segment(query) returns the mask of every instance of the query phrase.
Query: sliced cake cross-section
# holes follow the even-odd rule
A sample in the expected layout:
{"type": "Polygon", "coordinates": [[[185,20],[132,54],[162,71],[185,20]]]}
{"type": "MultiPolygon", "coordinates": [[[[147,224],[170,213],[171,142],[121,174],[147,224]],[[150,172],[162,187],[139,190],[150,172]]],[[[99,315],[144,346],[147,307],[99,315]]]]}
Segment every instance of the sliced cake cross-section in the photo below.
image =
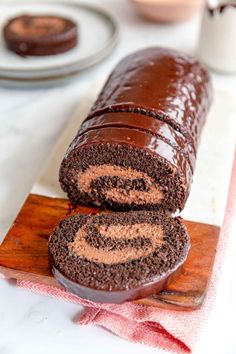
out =
{"type": "Polygon", "coordinates": [[[171,275],[173,275],[185,261],[190,246],[190,242],[185,228],[179,218],[173,218],[164,213],[146,212],[115,213],[91,215],[75,215],[61,221],[54,230],[49,240],[49,259],[54,276],[67,290],[81,297],[97,302],[121,303],[125,301],[139,299],[161,291],[165,286],[171,275]]]}
{"type": "Polygon", "coordinates": [[[101,127],[100,129],[90,130],[76,137],[70,146],[60,168],[60,182],[63,189],[67,192],[70,199],[74,204],[80,203],[94,205],[108,209],[124,211],[129,210],[155,210],[163,208],[172,212],[183,209],[191,185],[192,173],[190,166],[183,155],[164,141],[144,131],[119,127],[101,127]]]}

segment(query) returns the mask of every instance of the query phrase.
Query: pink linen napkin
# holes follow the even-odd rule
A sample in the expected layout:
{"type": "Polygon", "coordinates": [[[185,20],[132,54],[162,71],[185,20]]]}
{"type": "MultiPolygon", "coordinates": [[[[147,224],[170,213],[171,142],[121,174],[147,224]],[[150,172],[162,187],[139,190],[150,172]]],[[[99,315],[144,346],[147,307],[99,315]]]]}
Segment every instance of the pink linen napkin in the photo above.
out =
{"type": "Polygon", "coordinates": [[[17,281],[17,285],[24,288],[46,295],[80,304],[84,306],[84,310],[75,320],[76,323],[84,325],[99,325],[109,330],[115,334],[130,341],[144,344],[155,347],[160,347],[165,350],[180,353],[188,353],[192,351],[197,339],[213,305],[216,293],[217,284],[220,276],[220,271],[224,257],[234,215],[236,210],[235,206],[236,194],[236,157],[235,159],[225,216],[217,251],[215,263],[206,298],[203,305],[200,309],[191,312],[179,311],[172,311],[154,307],[148,307],[132,303],[127,303],[119,305],[111,304],[99,304],[86,300],[80,298],[63,290],[23,280],[17,281]]]}

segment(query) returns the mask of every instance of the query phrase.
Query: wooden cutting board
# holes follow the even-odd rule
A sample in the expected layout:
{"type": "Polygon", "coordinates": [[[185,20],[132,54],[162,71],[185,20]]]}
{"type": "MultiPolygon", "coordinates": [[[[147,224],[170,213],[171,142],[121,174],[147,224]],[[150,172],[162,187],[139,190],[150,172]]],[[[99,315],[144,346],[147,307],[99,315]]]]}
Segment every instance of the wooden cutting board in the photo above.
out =
{"type": "MultiPolygon", "coordinates": [[[[198,153],[197,165],[194,175],[194,179],[190,195],[182,214],[191,239],[191,249],[183,272],[174,278],[160,294],[155,294],[151,297],[137,301],[142,304],[177,310],[192,310],[201,306],[207,291],[207,286],[212,272],[220,230],[219,226],[212,225],[222,225],[226,203],[234,154],[235,136],[235,103],[233,99],[223,92],[216,92],[213,106],[204,129],[198,153]],[[222,126],[222,116],[227,117],[222,126]]],[[[60,287],[52,276],[48,266],[47,243],[48,237],[58,221],[72,212],[58,181],[58,169],[66,150],[87,112],[96,98],[96,92],[87,95],[55,146],[39,178],[35,183],[30,194],[0,248],[0,272],[15,279],[25,279],[53,286],[60,287]]],[[[96,210],[80,206],[76,211],[85,213],[96,212],[96,210]]],[[[13,220],[8,220],[10,225],[13,220]]]]}
{"type": "MultiPolygon", "coordinates": [[[[34,194],[30,194],[24,204],[22,208],[0,248],[0,273],[11,278],[28,280],[57,287],[61,287],[53,277],[49,269],[48,260],[47,243],[49,235],[59,220],[75,212],[86,213],[96,213],[98,210],[80,206],[73,210],[71,208],[68,200],[60,198],[53,198],[34,194]]],[[[191,249],[183,270],[180,274],[176,275],[162,292],[145,299],[136,301],[141,304],[177,310],[191,310],[196,309],[202,304],[207,291],[207,287],[212,271],[220,230],[219,226],[184,220],[190,236],[191,242],[191,249]]]]}

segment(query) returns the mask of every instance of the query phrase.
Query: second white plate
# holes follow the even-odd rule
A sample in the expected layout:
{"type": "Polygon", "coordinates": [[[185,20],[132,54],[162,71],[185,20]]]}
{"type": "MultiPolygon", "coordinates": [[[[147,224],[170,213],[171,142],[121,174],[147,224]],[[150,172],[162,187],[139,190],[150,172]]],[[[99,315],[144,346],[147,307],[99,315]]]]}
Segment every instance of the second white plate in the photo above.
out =
{"type": "Polygon", "coordinates": [[[6,47],[1,33],[0,44],[0,77],[3,79],[28,80],[47,78],[51,78],[57,76],[61,76],[73,73],[89,67],[108,55],[115,45],[118,38],[118,27],[116,21],[107,13],[104,10],[82,4],[78,4],[70,2],[59,2],[55,3],[43,2],[35,2],[21,4],[12,2],[8,4],[6,3],[0,5],[0,28],[2,29],[5,23],[11,18],[23,14],[51,14],[64,16],[72,19],[78,24],[79,38],[78,45],[73,49],[65,53],[57,55],[41,57],[21,57],[9,51],[6,47]]]}

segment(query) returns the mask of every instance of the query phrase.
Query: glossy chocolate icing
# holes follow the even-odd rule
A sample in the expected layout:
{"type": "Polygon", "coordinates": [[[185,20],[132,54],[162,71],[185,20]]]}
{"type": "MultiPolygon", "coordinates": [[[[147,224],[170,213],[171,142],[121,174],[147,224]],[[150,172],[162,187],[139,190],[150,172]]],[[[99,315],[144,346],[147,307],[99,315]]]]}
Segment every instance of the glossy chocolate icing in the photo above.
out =
{"type": "Polygon", "coordinates": [[[152,116],[171,125],[174,129],[182,133],[196,149],[199,138],[211,100],[211,87],[209,75],[203,66],[195,59],[183,53],[174,50],[162,48],[149,48],[137,52],[128,56],[121,61],[114,70],[108,79],[103,89],[91,110],[87,119],[100,115],[106,112],[123,111],[128,111],[140,114],[152,116]]]}
{"type": "Polygon", "coordinates": [[[97,129],[103,127],[115,127],[132,128],[147,132],[159,138],[167,143],[177,150],[181,154],[183,154],[189,163],[193,173],[196,158],[196,154],[193,150],[192,146],[184,136],[169,125],[151,117],[147,116],[141,116],[137,114],[133,114],[122,112],[114,112],[112,113],[107,113],[100,116],[96,116],[88,120],[84,121],[78,133],[80,135],[89,130],[93,129],[97,129]]]}
{"type": "Polygon", "coordinates": [[[226,9],[227,8],[232,7],[236,8],[236,4],[228,2],[226,2],[226,3],[218,5],[219,6],[213,7],[212,7],[208,5],[208,7],[207,7],[209,12],[211,16],[214,16],[215,13],[218,13],[222,14],[226,9]]]}
{"type": "Polygon", "coordinates": [[[171,280],[172,277],[175,277],[183,271],[183,265],[180,265],[178,269],[174,273],[160,279],[156,279],[156,280],[148,284],[137,287],[138,288],[116,291],[108,291],[89,288],[70,280],[55,267],[49,257],[50,268],[54,276],[61,285],[68,291],[75,294],[80,297],[94,302],[101,303],[123,303],[128,301],[132,301],[147,297],[153,294],[157,294],[161,292],[167,285],[171,280]]]}
{"type": "Polygon", "coordinates": [[[168,144],[161,140],[143,131],[136,129],[132,129],[117,127],[105,127],[100,129],[90,130],[85,132],[77,137],[70,146],[65,156],[69,155],[72,150],[79,148],[86,145],[93,144],[107,143],[112,144],[125,144],[132,145],[139,148],[148,150],[156,155],[160,155],[163,159],[164,158],[176,168],[180,168],[183,173],[183,177],[188,181],[191,174],[189,165],[186,162],[185,158],[182,156],[173,148],[168,144]],[[185,175],[185,171],[187,172],[185,175]]]}

